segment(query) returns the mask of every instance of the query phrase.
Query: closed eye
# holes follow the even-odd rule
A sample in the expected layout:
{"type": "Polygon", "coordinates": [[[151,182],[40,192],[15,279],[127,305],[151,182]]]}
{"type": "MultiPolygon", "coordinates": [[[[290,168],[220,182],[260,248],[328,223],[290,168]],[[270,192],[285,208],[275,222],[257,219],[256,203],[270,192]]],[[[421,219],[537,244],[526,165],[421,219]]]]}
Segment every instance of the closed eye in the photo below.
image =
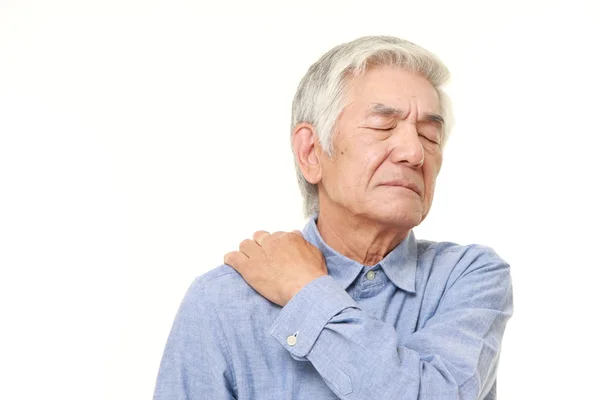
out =
{"type": "Polygon", "coordinates": [[[428,141],[435,144],[439,144],[438,143],[437,141],[431,139],[425,135],[424,135],[420,133],[419,132],[419,136],[423,137],[424,138],[428,141]]]}
{"type": "MultiPolygon", "coordinates": [[[[433,140],[424,134],[418,132],[418,135],[424,138],[429,142],[433,144],[440,144],[435,140],[433,140]]],[[[396,126],[392,126],[388,128],[378,128],[370,127],[369,129],[375,130],[378,131],[390,131],[396,128],[396,126]]]]}

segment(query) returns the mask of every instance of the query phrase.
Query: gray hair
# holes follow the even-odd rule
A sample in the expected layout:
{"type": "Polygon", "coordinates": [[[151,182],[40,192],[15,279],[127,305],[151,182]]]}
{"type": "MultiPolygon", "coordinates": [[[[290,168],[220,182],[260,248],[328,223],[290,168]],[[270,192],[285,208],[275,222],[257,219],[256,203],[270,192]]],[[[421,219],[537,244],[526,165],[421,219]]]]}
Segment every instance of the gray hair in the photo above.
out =
{"type": "MultiPolygon", "coordinates": [[[[310,67],[298,86],[292,105],[291,132],[300,122],[307,122],[314,126],[320,143],[324,151],[331,158],[333,154],[333,134],[337,120],[345,106],[345,96],[349,76],[359,76],[371,67],[396,66],[408,71],[421,74],[430,82],[437,92],[439,99],[440,112],[445,121],[442,133],[442,149],[447,142],[453,122],[453,116],[450,99],[441,88],[450,78],[449,70],[434,54],[411,42],[391,36],[367,36],[336,46],[326,53],[310,67]]],[[[303,177],[295,154],[294,159],[297,177],[304,203],[304,215],[308,216],[319,211],[318,192],[317,185],[310,183],[303,177]]]]}

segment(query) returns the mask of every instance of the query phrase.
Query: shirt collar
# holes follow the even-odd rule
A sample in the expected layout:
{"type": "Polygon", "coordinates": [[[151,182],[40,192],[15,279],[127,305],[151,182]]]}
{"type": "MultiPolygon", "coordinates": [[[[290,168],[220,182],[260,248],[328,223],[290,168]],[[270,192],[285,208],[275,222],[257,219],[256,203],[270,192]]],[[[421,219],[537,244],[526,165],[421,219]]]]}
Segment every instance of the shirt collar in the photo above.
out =
{"type": "MultiPolygon", "coordinates": [[[[415,236],[412,229],[405,239],[392,250],[386,256],[379,264],[389,279],[399,288],[405,291],[412,293],[416,292],[417,244],[415,236]]],[[[302,232],[305,239],[319,249],[325,258],[329,274],[346,290],[362,271],[364,265],[340,254],[324,242],[318,230],[316,222],[319,213],[314,213],[310,218],[302,232]]]]}

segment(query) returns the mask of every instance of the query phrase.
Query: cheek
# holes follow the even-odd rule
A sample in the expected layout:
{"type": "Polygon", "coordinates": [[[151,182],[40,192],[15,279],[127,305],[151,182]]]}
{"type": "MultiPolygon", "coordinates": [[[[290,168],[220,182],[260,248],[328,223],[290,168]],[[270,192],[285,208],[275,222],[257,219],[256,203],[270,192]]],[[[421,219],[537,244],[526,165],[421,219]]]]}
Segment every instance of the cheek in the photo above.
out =
{"type": "Polygon", "coordinates": [[[390,152],[389,148],[383,143],[379,143],[364,148],[362,152],[359,156],[361,161],[361,170],[364,175],[369,177],[369,179],[374,175],[379,167],[388,159],[390,152]]]}
{"type": "Polygon", "coordinates": [[[354,188],[359,187],[364,187],[370,180],[376,170],[386,158],[385,148],[372,143],[358,142],[350,146],[345,147],[343,153],[339,153],[339,178],[354,188]]]}
{"type": "Polygon", "coordinates": [[[431,202],[435,191],[436,179],[435,175],[434,177],[430,178],[430,179],[427,183],[428,187],[427,192],[427,198],[428,202],[431,202]]]}
{"type": "Polygon", "coordinates": [[[386,145],[382,141],[378,141],[371,137],[367,136],[356,135],[346,140],[338,142],[339,147],[335,154],[330,166],[332,172],[328,182],[329,192],[352,197],[352,198],[363,197],[365,191],[371,183],[372,179],[380,165],[385,161],[389,153],[386,145]]]}
{"type": "Polygon", "coordinates": [[[437,159],[431,161],[423,171],[423,175],[425,187],[426,200],[431,201],[434,193],[438,174],[440,169],[440,164],[437,159]]]}
{"type": "Polygon", "coordinates": [[[330,195],[335,198],[342,196],[350,189],[354,180],[353,169],[352,171],[353,166],[348,157],[347,149],[342,150],[344,151],[335,155],[335,158],[328,162],[327,166],[323,170],[323,184],[330,195]]]}

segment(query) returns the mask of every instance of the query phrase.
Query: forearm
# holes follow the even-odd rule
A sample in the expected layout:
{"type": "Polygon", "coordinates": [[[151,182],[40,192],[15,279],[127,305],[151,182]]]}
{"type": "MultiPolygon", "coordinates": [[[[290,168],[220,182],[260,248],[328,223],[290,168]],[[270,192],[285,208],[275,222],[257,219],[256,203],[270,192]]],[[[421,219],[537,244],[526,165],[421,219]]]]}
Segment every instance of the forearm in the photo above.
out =
{"type": "Polygon", "coordinates": [[[465,315],[450,316],[447,320],[434,320],[428,329],[416,333],[400,347],[394,326],[367,316],[350,296],[329,277],[325,277],[312,283],[287,305],[274,325],[272,333],[296,359],[306,358],[310,361],[332,390],[342,399],[384,398],[389,399],[475,399],[493,383],[495,366],[499,349],[492,348],[489,335],[498,335],[496,327],[492,329],[492,324],[505,317],[502,313],[484,309],[480,315],[472,315],[488,325],[477,327],[481,332],[459,332],[465,315]],[[286,339],[288,334],[296,334],[296,343],[290,345],[286,339]]]}
{"type": "Polygon", "coordinates": [[[367,317],[362,310],[349,309],[334,317],[321,334],[307,357],[338,396],[343,399],[451,399],[477,399],[479,394],[478,373],[474,364],[464,365],[462,370],[457,364],[465,360],[449,359],[437,354],[426,354],[405,346],[399,346],[395,329],[389,324],[367,317]]]}

